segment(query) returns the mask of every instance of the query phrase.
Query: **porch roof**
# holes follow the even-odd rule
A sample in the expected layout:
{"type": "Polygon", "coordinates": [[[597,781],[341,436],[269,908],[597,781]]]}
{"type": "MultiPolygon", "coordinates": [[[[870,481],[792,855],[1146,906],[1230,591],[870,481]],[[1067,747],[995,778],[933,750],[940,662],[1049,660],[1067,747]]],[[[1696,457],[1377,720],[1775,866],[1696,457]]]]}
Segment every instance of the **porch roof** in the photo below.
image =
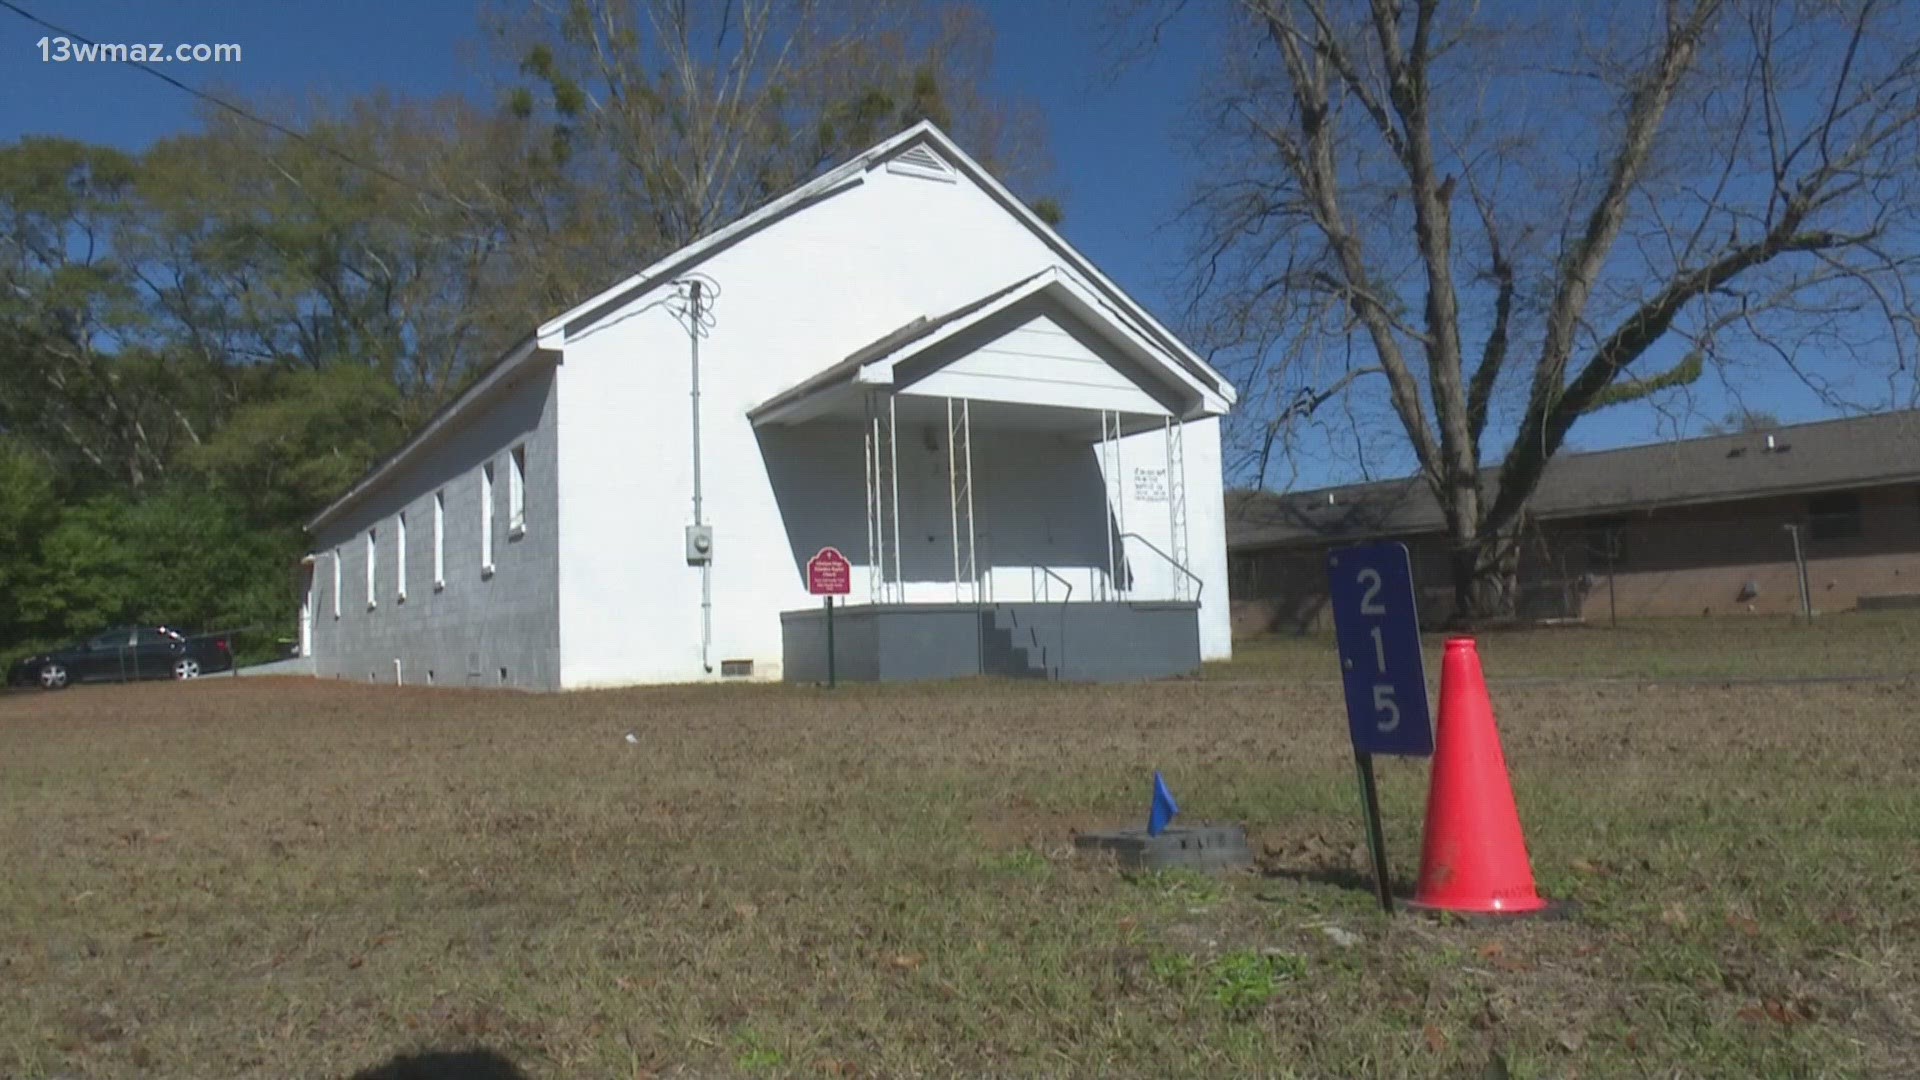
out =
{"type": "Polygon", "coordinates": [[[922,316],[867,344],[829,367],[747,410],[754,425],[798,423],[831,413],[855,409],[866,390],[888,390],[904,394],[932,372],[900,369],[942,345],[1017,309],[1051,307],[1062,309],[1157,384],[1159,400],[1173,404],[1131,411],[1186,420],[1224,413],[1229,404],[1214,388],[1194,378],[1174,357],[1138,333],[1064,268],[1055,265],[940,315],[922,316]]]}

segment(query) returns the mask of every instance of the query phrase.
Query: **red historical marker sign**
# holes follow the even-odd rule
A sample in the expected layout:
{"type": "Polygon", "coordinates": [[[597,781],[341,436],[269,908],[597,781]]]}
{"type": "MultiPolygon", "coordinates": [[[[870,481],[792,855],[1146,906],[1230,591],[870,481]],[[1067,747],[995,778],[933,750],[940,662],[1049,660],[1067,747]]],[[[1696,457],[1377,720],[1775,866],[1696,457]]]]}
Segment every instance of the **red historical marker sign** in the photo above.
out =
{"type": "Polygon", "coordinates": [[[836,549],[830,546],[821,549],[807,564],[808,587],[811,594],[828,596],[849,594],[851,587],[851,563],[836,549]]]}

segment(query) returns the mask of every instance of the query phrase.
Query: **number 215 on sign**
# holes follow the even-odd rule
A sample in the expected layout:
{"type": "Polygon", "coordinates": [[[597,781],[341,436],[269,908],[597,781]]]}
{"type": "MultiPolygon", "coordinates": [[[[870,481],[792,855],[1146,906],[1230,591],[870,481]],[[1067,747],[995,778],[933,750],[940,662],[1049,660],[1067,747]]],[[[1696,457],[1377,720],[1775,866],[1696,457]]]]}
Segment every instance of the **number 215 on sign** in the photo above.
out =
{"type": "Polygon", "coordinates": [[[1352,738],[1357,751],[1376,754],[1426,755],[1432,752],[1432,737],[1409,558],[1404,544],[1385,543],[1340,549],[1327,555],[1329,589],[1352,738]]]}

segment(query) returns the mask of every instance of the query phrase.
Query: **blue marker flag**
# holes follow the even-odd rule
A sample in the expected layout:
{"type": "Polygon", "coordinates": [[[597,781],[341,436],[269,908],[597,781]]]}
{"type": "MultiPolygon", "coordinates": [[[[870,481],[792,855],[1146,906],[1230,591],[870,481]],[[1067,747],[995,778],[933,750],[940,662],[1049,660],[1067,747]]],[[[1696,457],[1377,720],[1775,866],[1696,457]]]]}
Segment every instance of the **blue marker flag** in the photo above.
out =
{"type": "Polygon", "coordinates": [[[1154,773],[1154,789],[1147,832],[1149,836],[1158,836],[1163,832],[1169,823],[1178,814],[1178,806],[1159,772],[1154,773]]]}

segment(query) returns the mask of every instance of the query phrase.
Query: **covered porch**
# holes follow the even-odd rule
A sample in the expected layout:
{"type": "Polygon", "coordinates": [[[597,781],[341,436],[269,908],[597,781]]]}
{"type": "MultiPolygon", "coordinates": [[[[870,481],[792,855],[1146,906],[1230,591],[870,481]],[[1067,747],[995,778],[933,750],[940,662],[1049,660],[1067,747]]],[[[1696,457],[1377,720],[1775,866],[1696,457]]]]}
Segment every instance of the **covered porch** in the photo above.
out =
{"type": "MultiPolygon", "coordinates": [[[[1056,268],[951,313],[916,320],[750,411],[798,570],[819,547],[834,545],[854,562],[853,594],[836,622],[847,631],[836,644],[847,677],[885,679],[990,674],[1096,679],[1154,677],[1198,667],[1198,609],[1205,583],[1190,567],[1183,423],[1225,408],[1174,359],[1056,268]]],[[[782,614],[786,672],[792,680],[824,677],[825,640],[819,611],[810,606],[782,614]]]]}

